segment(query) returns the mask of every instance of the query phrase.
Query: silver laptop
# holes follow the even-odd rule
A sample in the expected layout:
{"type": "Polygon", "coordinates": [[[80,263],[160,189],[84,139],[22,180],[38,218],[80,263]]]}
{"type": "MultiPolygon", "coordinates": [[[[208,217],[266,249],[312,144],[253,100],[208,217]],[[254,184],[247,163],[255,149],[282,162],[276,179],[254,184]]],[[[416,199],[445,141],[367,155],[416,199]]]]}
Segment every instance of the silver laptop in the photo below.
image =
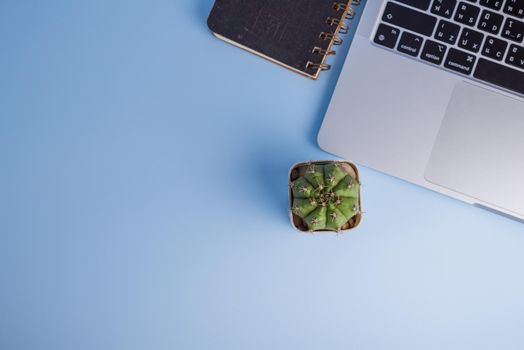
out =
{"type": "Polygon", "coordinates": [[[524,219],[524,0],[368,0],[333,97],[318,137],[320,147],[331,153],[469,203],[520,219],[524,219]]]}

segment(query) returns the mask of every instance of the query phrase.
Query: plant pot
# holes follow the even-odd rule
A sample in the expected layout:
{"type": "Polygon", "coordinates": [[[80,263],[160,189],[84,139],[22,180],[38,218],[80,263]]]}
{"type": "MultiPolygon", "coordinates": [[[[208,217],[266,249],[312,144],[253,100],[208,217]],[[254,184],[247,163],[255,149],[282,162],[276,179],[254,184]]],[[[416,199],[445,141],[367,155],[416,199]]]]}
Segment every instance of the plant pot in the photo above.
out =
{"type": "Polygon", "coordinates": [[[298,163],[291,168],[289,174],[289,208],[291,223],[298,230],[302,232],[343,232],[351,230],[357,227],[362,219],[359,172],[355,165],[347,161],[338,161],[326,160],[324,161],[313,161],[298,163]]]}

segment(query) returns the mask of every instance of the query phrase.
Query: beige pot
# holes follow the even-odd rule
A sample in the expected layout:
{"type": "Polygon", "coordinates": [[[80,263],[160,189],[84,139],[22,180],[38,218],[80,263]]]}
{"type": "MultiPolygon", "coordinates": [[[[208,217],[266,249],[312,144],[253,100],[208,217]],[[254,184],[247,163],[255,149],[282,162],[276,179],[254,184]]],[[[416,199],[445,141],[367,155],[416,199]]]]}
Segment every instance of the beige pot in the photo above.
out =
{"type": "MultiPolygon", "coordinates": [[[[310,231],[306,225],[300,217],[292,212],[291,208],[292,208],[294,198],[291,184],[297,179],[305,174],[308,165],[314,164],[318,165],[322,165],[338,163],[341,168],[360,183],[359,173],[356,165],[348,161],[320,160],[322,161],[313,161],[297,163],[291,167],[288,178],[289,198],[289,212],[292,225],[299,231],[308,233],[315,232],[338,232],[336,231],[326,230],[314,231],[310,231]]],[[[360,189],[359,187],[359,213],[344,224],[339,232],[349,231],[357,227],[362,222],[362,211],[360,189]]]]}

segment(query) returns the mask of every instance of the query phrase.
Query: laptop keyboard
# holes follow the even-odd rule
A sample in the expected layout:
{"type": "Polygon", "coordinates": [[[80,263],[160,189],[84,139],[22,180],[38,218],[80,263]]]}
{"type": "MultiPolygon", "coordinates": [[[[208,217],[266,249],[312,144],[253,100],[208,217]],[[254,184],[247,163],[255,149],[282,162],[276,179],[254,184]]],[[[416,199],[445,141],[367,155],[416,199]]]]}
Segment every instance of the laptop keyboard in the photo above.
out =
{"type": "Polygon", "coordinates": [[[380,46],[423,61],[455,73],[524,95],[524,16],[524,0],[394,0],[386,3],[380,22],[375,33],[373,41],[380,46]]]}

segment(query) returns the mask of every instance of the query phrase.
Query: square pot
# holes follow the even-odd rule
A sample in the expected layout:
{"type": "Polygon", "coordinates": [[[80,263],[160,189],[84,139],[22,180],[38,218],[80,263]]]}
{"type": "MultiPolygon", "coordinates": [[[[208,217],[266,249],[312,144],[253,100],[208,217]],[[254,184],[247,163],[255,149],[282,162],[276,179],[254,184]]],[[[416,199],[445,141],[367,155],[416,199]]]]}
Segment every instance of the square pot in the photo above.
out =
{"type": "Polygon", "coordinates": [[[358,186],[358,203],[357,214],[350,219],[338,230],[331,229],[311,230],[309,228],[301,217],[293,212],[294,195],[292,187],[294,182],[305,174],[308,168],[312,165],[321,165],[338,164],[343,171],[355,179],[360,185],[360,179],[358,169],[353,163],[346,161],[321,160],[319,161],[313,161],[297,163],[291,167],[288,178],[289,198],[289,213],[291,222],[294,228],[301,232],[306,232],[310,233],[317,232],[343,232],[351,230],[357,227],[362,220],[361,197],[360,190],[360,186],[358,186]]]}

